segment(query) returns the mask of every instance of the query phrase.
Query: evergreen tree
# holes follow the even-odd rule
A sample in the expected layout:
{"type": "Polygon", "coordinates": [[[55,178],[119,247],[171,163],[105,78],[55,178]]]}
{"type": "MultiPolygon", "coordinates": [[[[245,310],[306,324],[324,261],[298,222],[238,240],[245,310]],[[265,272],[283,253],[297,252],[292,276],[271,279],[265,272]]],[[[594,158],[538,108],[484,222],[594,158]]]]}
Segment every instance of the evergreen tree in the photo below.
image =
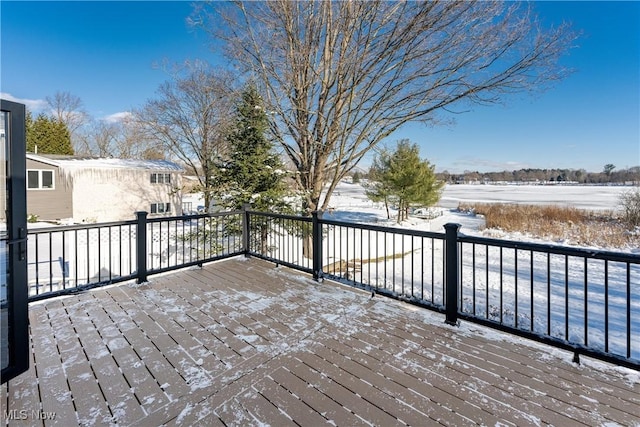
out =
{"type": "Polygon", "coordinates": [[[253,210],[276,212],[281,212],[287,205],[283,200],[287,193],[287,187],[284,181],[286,172],[281,160],[273,150],[273,144],[267,140],[265,134],[268,128],[268,119],[264,109],[262,100],[255,87],[249,86],[242,94],[241,100],[237,106],[235,122],[227,136],[229,147],[228,159],[224,161],[214,178],[218,188],[218,195],[222,200],[223,207],[234,210],[242,208],[243,204],[250,203],[253,210]]]}
{"type": "Polygon", "coordinates": [[[56,154],[73,155],[74,153],[71,141],[70,133],[65,123],[60,120],[40,114],[34,119],[29,111],[26,118],[26,133],[27,151],[42,154],[56,154]]]}
{"type": "Polygon", "coordinates": [[[390,184],[386,178],[386,173],[389,167],[390,155],[387,149],[382,149],[374,158],[373,163],[369,171],[369,181],[365,193],[369,199],[375,202],[382,202],[384,203],[387,215],[387,220],[391,218],[389,207],[390,200],[393,196],[390,184]]]}
{"type": "Polygon", "coordinates": [[[27,109],[26,113],[25,122],[25,126],[26,148],[27,152],[35,152],[35,146],[33,134],[33,117],[31,112],[27,109]]]}
{"type": "Polygon", "coordinates": [[[435,167],[426,160],[420,160],[418,146],[405,139],[398,142],[396,149],[393,153],[382,151],[374,160],[372,170],[371,179],[376,181],[371,190],[366,193],[373,200],[384,200],[386,206],[390,202],[396,203],[398,207],[398,222],[407,219],[410,206],[431,206],[439,200],[441,191],[444,183],[436,179],[435,167]]]}
{"type": "MultiPolygon", "coordinates": [[[[214,176],[217,196],[224,207],[232,210],[241,209],[244,204],[250,204],[252,210],[279,213],[291,213],[292,211],[285,199],[289,192],[285,181],[286,173],[284,166],[278,154],[274,152],[272,143],[265,136],[269,123],[262,99],[254,86],[249,86],[243,92],[236,108],[235,120],[226,138],[229,145],[228,156],[214,176]]],[[[263,250],[266,249],[267,229],[265,224],[257,222],[253,224],[251,235],[259,235],[263,250]]]]}

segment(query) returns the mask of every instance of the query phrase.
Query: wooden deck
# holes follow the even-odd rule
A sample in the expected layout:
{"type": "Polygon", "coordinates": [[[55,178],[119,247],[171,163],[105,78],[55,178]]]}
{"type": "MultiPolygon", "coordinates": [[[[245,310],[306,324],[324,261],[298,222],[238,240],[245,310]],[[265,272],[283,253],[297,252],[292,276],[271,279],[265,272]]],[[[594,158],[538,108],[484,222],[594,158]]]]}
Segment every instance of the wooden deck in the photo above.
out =
{"type": "Polygon", "coordinates": [[[234,259],[151,278],[147,285],[123,284],[30,305],[32,363],[29,371],[1,387],[3,425],[228,425],[316,426],[475,425],[640,426],[640,386],[638,373],[594,362],[579,366],[570,362],[572,355],[467,323],[455,328],[444,324],[442,315],[328,282],[318,283],[299,273],[257,260],[234,259]]]}

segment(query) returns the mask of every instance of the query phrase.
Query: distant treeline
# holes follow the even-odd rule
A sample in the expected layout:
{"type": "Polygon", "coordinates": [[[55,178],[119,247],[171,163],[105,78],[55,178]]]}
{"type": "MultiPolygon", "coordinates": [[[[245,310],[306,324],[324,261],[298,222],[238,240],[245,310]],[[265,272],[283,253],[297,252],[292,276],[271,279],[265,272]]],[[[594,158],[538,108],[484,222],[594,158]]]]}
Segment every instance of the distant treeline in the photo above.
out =
{"type": "Polygon", "coordinates": [[[523,169],[510,171],[494,172],[489,172],[467,171],[461,174],[454,174],[444,171],[436,174],[439,179],[449,183],[492,182],[558,182],[588,184],[640,184],[640,165],[626,169],[614,170],[607,168],[602,172],[588,172],[583,169],[523,169]]]}

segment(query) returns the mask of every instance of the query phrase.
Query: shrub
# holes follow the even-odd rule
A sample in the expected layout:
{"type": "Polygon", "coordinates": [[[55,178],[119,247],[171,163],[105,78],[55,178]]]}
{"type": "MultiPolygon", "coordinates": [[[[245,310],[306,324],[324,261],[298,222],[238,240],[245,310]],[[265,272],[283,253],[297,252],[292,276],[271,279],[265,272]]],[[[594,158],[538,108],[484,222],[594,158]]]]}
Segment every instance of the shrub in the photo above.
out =
{"type": "Polygon", "coordinates": [[[30,223],[34,223],[38,222],[39,218],[39,216],[35,214],[28,214],[27,218],[27,222],[30,223]]]}
{"type": "MultiPolygon", "coordinates": [[[[569,244],[615,248],[636,247],[640,244],[640,233],[629,233],[624,224],[614,216],[614,211],[606,212],[586,211],[571,207],[536,205],[502,204],[479,204],[459,204],[459,210],[485,215],[486,233],[495,234],[493,230],[500,232],[518,232],[523,233],[546,240],[562,241],[569,244]]],[[[636,206],[640,208],[640,192],[636,192],[636,206]]]]}
{"type": "Polygon", "coordinates": [[[638,187],[633,190],[627,191],[620,196],[620,204],[622,208],[622,221],[631,228],[638,226],[640,226],[640,187],[638,187]]]}

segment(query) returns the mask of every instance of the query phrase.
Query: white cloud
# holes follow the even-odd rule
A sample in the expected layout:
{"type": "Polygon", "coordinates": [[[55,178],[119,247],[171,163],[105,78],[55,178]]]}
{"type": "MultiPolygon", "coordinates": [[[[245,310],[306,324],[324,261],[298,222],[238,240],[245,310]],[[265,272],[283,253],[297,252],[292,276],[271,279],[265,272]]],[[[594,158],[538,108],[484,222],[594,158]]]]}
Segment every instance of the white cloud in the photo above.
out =
{"type": "Polygon", "coordinates": [[[15,97],[8,93],[0,92],[0,97],[7,100],[23,104],[26,106],[29,111],[36,114],[42,112],[48,108],[48,105],[46,101],[41,99],[36,100],[30,99],[19,98],[15,97]]]}
{"type": "Polygon", "coordinates": [[[123,121],[131,117],[133,113],[129,112],[119,112],[104,117],[103,120],[108,123],[115,123],[123,121]]]}

